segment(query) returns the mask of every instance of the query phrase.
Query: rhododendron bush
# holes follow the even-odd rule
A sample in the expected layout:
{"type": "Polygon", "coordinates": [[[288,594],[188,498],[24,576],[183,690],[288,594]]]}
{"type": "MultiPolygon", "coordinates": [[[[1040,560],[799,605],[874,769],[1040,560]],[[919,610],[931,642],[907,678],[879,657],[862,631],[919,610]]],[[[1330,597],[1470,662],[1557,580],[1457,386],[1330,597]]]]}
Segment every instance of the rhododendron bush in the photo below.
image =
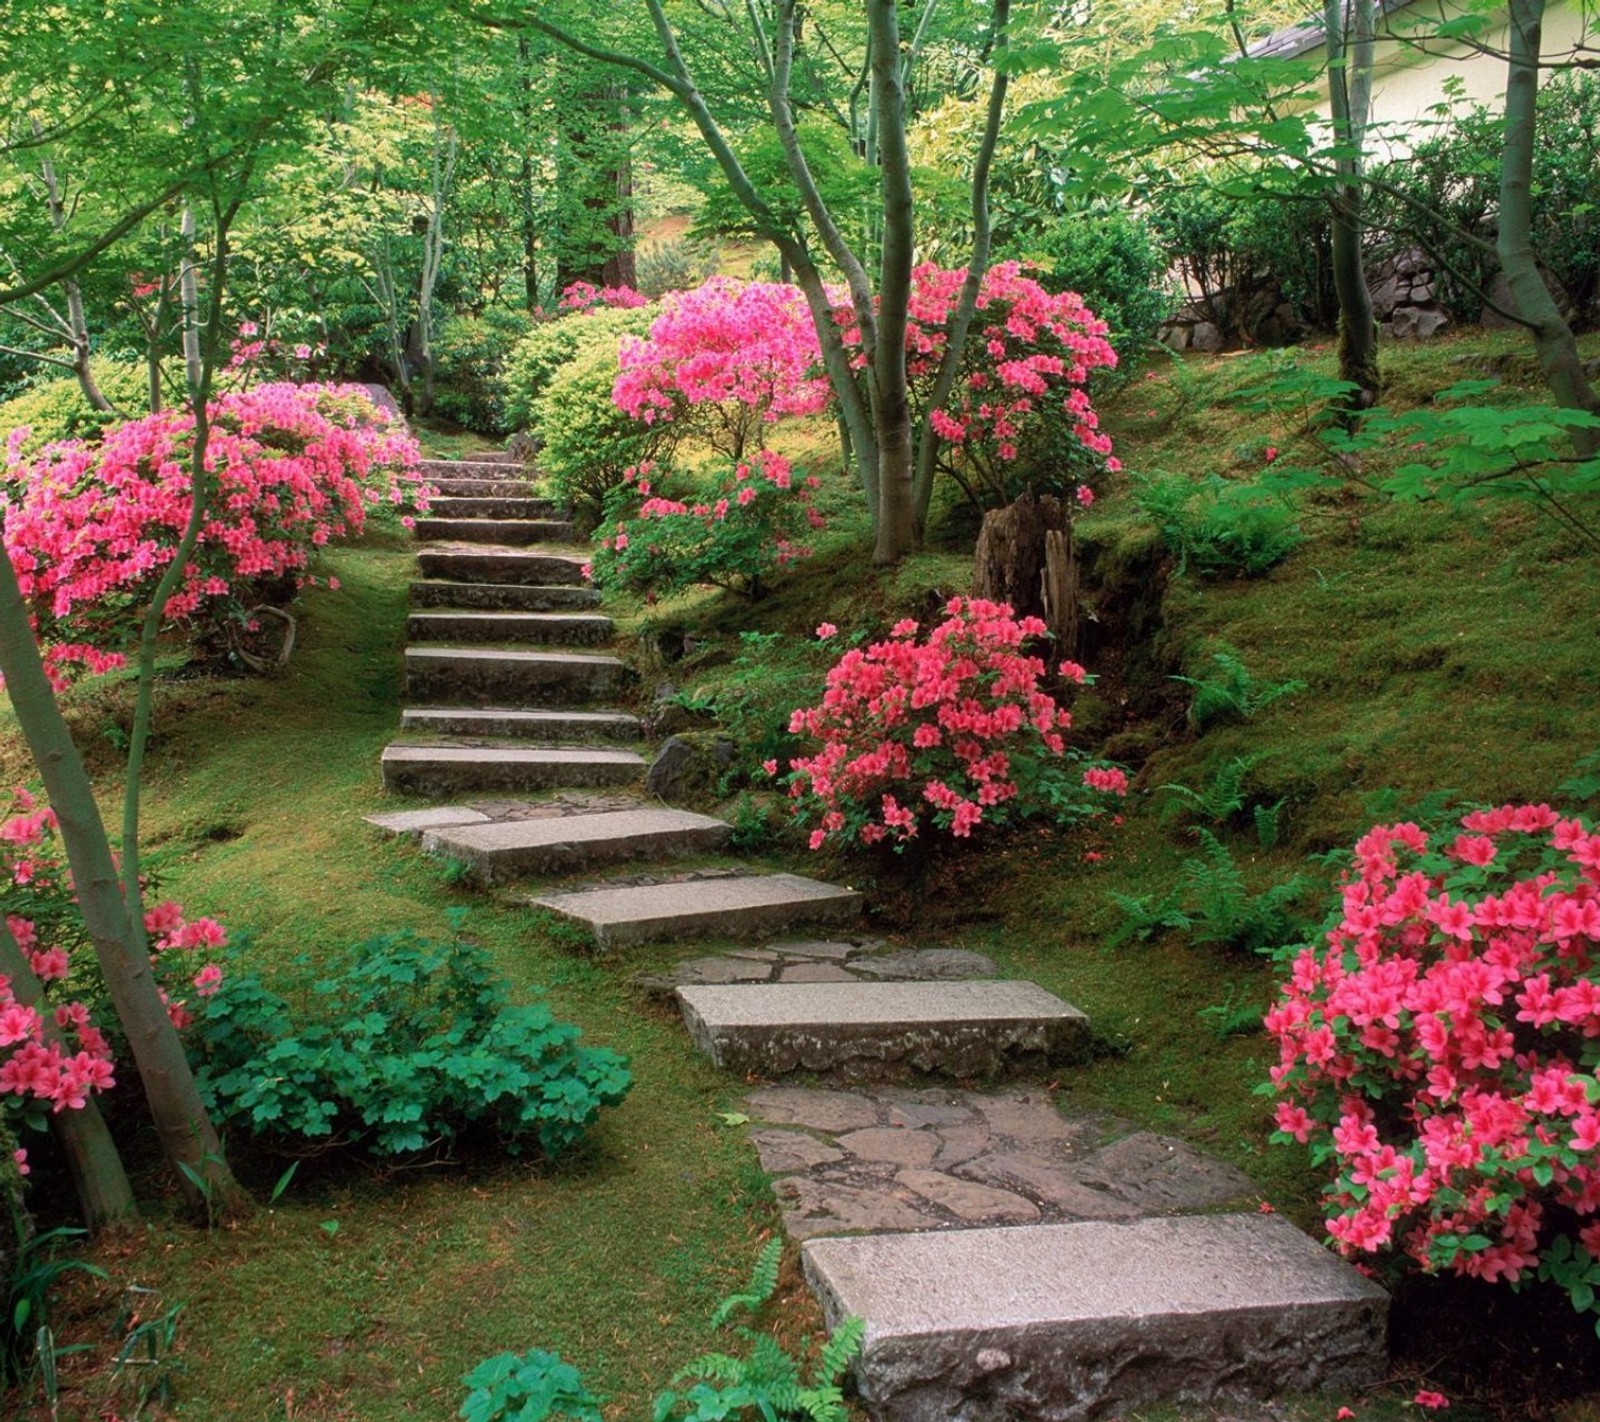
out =
{"type": "Polygon", "coordinates": [[[1566,1286],[1578,1308],[1595,1308],[1600,1268],[1600,840],[1588,822],[1539,804],[1470,812],[1451,831],[1431,836],[1411,823],[1379,826],[1358,841],[1343,887],[1340,911],[1321,941],[1293,956],[1280,999],[1265,1019],[1281,1050],[1271,1076],[1279,1094],[1277,1139],[1311,1142],[1315,1159],[1333,1168],[1328,1233],[1347,1256],[1389,1254],[1435,1270],[1514,1284],[1542,1276],[1566,1286]]]}
{"type": "MultiPolygon", "coordinates": [[[[786,781],[797,813],[812,829],[813,850],[829,842],[903,845],[929,826],[964,839],[977,827],[1047,808],[1060,819],[1093,814],[1100,794],[1125,794],[1126,778],[1115,770],[1089,776],[1064,772],[1071,715],[1045,688],[1046,662],[1024,646],[1047,631],[1040,618],[1018,618],[1007,604],[957,597],[947,603],[944,620],[918,641],[919,624],[909,618],[896,624],[887,640],[847,650],[828,675],[821,705],[794,711],[789,730],[821,742],[817,753],[791,761],[786,781]]],[[[1071,683],[1087,680],[1083,668],[1065,661],[1058,670],[1071,683]]],[[[837,628],[824,623],[817,633],[826,639],[837,635],[837,628]]]]}
{"type": "MultiPolygon", "coordinates": [[[[277,580],[304,583],[314,551],[332,539],[361,533],[370,505],[425,504],[425,489],[417,481],[418,447],[355,387],[270,384],[221,396],[211,405],[206,464],[216,481],[201,536],[181,589],[166,603],[166,617],[197,631],[244,618],[277,580]]],[[[16,434],[7,446],[4,540],[55,677],[77,664],[97,672],[119,665],[138,616],[172,558],[190,513],[192,414],[176,409],[131,421],[107,433],[100,444],[71,441],[53,444],[28,461],[19,457],[16,434]]]]}
{"type": "MultiPolygon", "coordinates": [[[[57,832],[54,812],[23,790],[16,790],[9,815],[0,821],[0,906],[10,936],[43,991],[42,1001],[27,1003],[10,974],[0,973],[0,1090],[8,1107],[22,1113],[42,1107],[57,1111],[81,1108],[91,1094],[114,1086],[112,1043],[95,1021],[98,981],[57,832]]],[[[193,1002],[212,993],[221,980],[221,970],[204,953],[226,942],[221,926],[209,918],[187,919],[179,905],[168,901],[148,909],[145,920],[157,973],[172,995],[166,998],[169,1015],[180,1029],[190,1024],[193,1002]]]]}
{"type": "MultiPolygon", "coordinates": [[[[946,442],[939,462],[976,502],[1008,501],[1027,482],[1065,492],[1097,471],[1120,469],[1088,395],[1086,385],[1094,370],[1114,368],[1117,362],[1105,322],[1097,319],[1075,293],[1050,294],[1013,261],[994,265],[986,272],[950,397],[934,407],[935,381],[966,272],[924,264],[913,272],[908,330],[908,373],[914,415],[927,414],[935,432],[946,442]]],[[[859,347],[860,336],[853,310],[843,303],[834,312],[848,347],[859,347]]]]}
{"type": "Polygon", "coordinates": [[[759,597],[772,573],[810,554],[806,536],[824,523],[811,502],[817,479],[797,477],[789,461],[771,450],[760,450],[752,460],[738,462],[710,485],[645,462],[626,471],[623,484],[608,498],[591,571],[597,585],[642,590],[652,597],[678,592],[698,584],[720,586],[753,598],[759,597]],[[689,485],[686,497],[671,497],[676,485],[689,485]]]}
{"type": "Polygon", "coordinates": [[[667,294],[646,338],[624,338],[612,397],[619,408],[645,424],[669,423],[690,429],[735,460],[743,459],[749,444],[764,445],[765,427],[787,416],[816,414],[826,408],[831,392],[822,371],[816,331],[802,292],[791,285],[715,277],[693,290],[667,294]]]}

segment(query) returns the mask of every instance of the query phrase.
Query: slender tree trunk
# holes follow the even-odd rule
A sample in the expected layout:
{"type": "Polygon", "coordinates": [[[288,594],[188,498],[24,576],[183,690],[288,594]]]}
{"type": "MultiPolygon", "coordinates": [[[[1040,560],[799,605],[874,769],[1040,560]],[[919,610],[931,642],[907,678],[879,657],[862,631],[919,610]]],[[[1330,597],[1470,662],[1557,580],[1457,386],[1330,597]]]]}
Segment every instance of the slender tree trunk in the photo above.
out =
{"type": "MultiPolygon", "coordinates": [[[[1541,49],[1544,0],[1511,0],[1503,156],[1501,162],[1497,247],[1518,316],[1528,324],[1545,381],[1560,407],[1600,413],[1600,399],[1584,370],[1572,330],[1560,312],[1539,271],[1532,242],[1532,171],[1539,61],[1541,49]]],[[[1572,430],[1572,444],[1581,457],[1590,458],[1600,452],[1600,429],[1572,430]]]]}
{"type": "Polygon", "coordinates": [[[518,197],[521,228],[523,279],[526,309],[532,314],[539,306],[538,254],[539,236],[536,219],[534,168],[531,144],[533,113],[531,62],[531,47],[525,34],[518,41],[518,63],[519,104],[523,127],[519,142],[520,154],[518,197]]]}
{"type": "Polygon", "coordinates": [[[1338,178],[1331,201],[1332,274],[1339,307],[1339,378],[1359,388],[1351,403],[1355,411],[1375,405],[1381,384],[1375,320],[1363,262],[1363,149],[1371,92],[1375,21],[1373,0],[1325,0],[1324,10],[1331,114],[1336,142],[1343,151],[1336,163],[1338,178]]]}
{"type": "MultiPolygon", "coordinates": [[[[66,1160],[87,1227],[95,1231],[133,1221],[137,1216],[137,1206],[121,1159],[93,1096],[78,1110],[53,1111],[49,1123],[66,1160]]],[[[11,990],[18,1002],[41,1011],[46,1039],[58,1040],[61,1035],[50,1012],[43,988],[5,921],[0,916],[0,971],[9,979],[11,990]]]]}
{"type": "Polygon", "coordinates": [[[417,313],[414,331],[414,347],[422,381],[420,412],[431,413],[435,397],[435,361],[432,341],[434,296],[440,273],[445,244],[444,221],[452,189],[459,144],[457,132],[440,121],[436,101],[434,139],[430,164],[430,201],[423,247],[423,260],[418,289],[417,313]]]}

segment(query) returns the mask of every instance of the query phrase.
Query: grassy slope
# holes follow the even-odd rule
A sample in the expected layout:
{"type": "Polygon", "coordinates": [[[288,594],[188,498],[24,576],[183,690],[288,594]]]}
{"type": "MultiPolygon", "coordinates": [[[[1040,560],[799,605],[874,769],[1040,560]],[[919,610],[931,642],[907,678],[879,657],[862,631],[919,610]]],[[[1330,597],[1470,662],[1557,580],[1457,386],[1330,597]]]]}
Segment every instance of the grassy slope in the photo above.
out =
{"type": "MultiPolygon", "coordinates": [[[[1258,1097],[1269,1048],[1260,1036],[1215,1037],[1195,1013],[1226,998],[1266,1001],[1269,974],[1260,962],[1167,937],[1147,946],[1104,947],[1118,916],[1107,892],[1159,893],[1189,849],[1183,830],[1155,813],[1160,783],[1201,783],[1217,759],[1258,753],[1249,788],[1261,800],[1285,799],[1285,846],[1265,855],[1230,837],[1260,883],[1298,868],[1306,851],[1347,841],[1362,826],[1361,793],[1391,785],[1410,798],[1444,785],[1476,798],[1550,797],[1577,757],[1600,743],[1592,633],[1600,598],[1591,558],[1529,517],[1333,504],[1311,512],[1312,541],[1263,581],[1172,584],[1159,641],[1170,671],[1203,664],[1213,642],[1229,642],[1260,677],[1303,679],[1309,690],[1196,741],[1176,717],[1142,728],[1153,747],[1121,830],[1068,835],[1034,829],[938,867],[913,901],[888,880],[876,884],[880,931],[981,949],[1076,1001],[1094,1016],[1108,1052],[1060,1090],[1192,1139],[1248,1168],[1278,1207],[1312,1223],[1316,1185],[1297,1152],[1269,1148],[1258,1097]]],[[[102,1254],[119,1283],[141,1282],[188,1306],[181,1329],[183,1416],[387,1419],[450,1414],[464,1369],[499,1348],[560,1347],[629,1415],[641,1415],[652,1388],[709,1340],[702,1322],[711,1302],[742,1274],[773,1217],[748,1148],[715,1116],[737,1089],[693,1058],[679,1027],[625,986],[634,964],[585,963],[544,944],[525,918],[482,910],[468,924],[521,984],[546,983],[557,1011],[634,1056],[639,1085],[580,1154],[550,1170],[514,1163],[379,1179],[307,1170],[275,1207],[241,1229],[206,1237],[158,1220],[145,1237],[102,1254]]],[[[377,753],[396,722],[405,550],[375,546],[332,556],[347,593],[310,598],[294,667],[281,680],[243,685],[174,685],[151,787],[149,827],[167,887],[190,906],[252,932],[264,963],[398,926],[442,933],[447,907],[471,902],[409,848],[376,837],[358,817],[379,803],[377,753]]],[[[826,617],[848,629],[961,589],[969,562],[963,550],[923,555],[888,575],[836,542],[800,577],[755,609],[704,599],[629,612],[636,623],[695,625],[714,646],[698,665],[671,670],[681,684],[714,683],[720,646],[745,626],[802,633],[826,617]]],[[[1130,387],[1109,410],[1124,458],[1134,469],[1237,473],[1258,467],[1264,444],[1289,445],[1292,428],[1226,408],[1220,396],[1251,378],[1250,357],[1164,369],[1130,387]]],[[[1403,391],[1459,378],[1455,346],[1392,355],[1403,391]]],[[[1095,515],[1103,543],[1142,540],[1126,505],[1113,497],[1095,515]]],[[[1118,685],[1107,684],[1082,719],[1105,730],[1117,726],[1118,685]]],[[[104,1366],[73,1367],[89,1395],[104,1387],[104,1366]]],[[[102,696],[83,712],[90,733],[115,708],[102,696]]],[[[89,1337],[109,1316],[86,1305],[76,1332],[89,1337]]],[[[865,868],[823,865],[859,882],[865,868]]]]}

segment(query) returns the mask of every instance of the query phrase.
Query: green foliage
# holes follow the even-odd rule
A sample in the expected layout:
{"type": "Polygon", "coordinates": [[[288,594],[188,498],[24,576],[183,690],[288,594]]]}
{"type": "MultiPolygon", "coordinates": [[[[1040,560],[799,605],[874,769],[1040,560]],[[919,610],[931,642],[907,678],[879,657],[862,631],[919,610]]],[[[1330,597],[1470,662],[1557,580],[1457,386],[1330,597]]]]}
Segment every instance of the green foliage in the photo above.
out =
{"type": "Polygon", "coordinates": [[[604,1422],[599,1401],[584,1387],[577,1369],[553,1353],[535,1350],[522,1355],[506,1352],[487,1359],[464,1376],[462,1382],[471,1392],[456,1415],[468,1422],[537,1422],[552,1417],[568,1418],[572,1422],[604,1422]]]}
{"type": "Polygon", "coordinates": [[[656,242],[639,248],[636,253],[637,290],[654,300],[669,291],[688,290],[698,286],[717,270],[718,254],[713,245],[688,238],[677,238],[656,242]]]}
{"type": "Polygon", "coordinates": [[[1213,945],[1241,952],[1272,953],[1287,944],[1302,941],[1314,924],[1303,908],[1317,881],[1300,873],[1259,893],[1253,892],[1228,846],[1209,829],[1196,828],[1201,852],[1184,860],[1177,884],[1163,896],[1110,895],[1123,913],[1123,922],[1109,940],[1113,946],[1131,940],[1147,940],[1166,930],[1180,930],[1198,944],[1213,945]]]}
{"type": "MultiPolygon", "coordinates": [[[[849,1414],[838,1383],[865,1335],[863,1320],[850,1317],[826,1339],[810,1378],[775,1338],[738,1325],[731,1331],[750,1346],[745,1358],[712,1351],[692,1361],[654,1401],[653,1422],[724,1422],[728,1419],[760,1417],[765,1422],[807,1418],[811,1422],[848,1422],[849,1414]]],[[[521,1356],[506,1352],[486,1360],[462,1379],[471,1392],[457,1415],[467,1422],[542,1422],[549,1417],[565,1417],[574,1422],[602,1422],[601,1402],[586,1389],[577,1370],[553,1353],[533,1351],[521,1356]]],[[[724,1300],[713,1313],[712,1325],[722,1327],[738,1310],[758,1311],[776,1291],[782,1247],[775,1238],[762,1250],[747,1287],[724,1300]]]]}
{"type": "Polygon", "coordinates": [[[134,1399],[130,1418],[139,1418],[150,1404],[164,1411],[175,1401],[177,1379],[187,1367],[176,1348],[178,1321],[186,1305],[179,1303],[145,1317],[148,1302],[157,1292],[136,1286],[125,1290],[116,1328],[124,1337],[113,1359],[112,1376],[134,1399]]]}
{"type": "Polygon", "coordinates": [[[1590,801],[1600,795],[1600,751],[1594,751],[1580,758],[1575,766],[1573,775],[1557,786],[1557,794],[1566,802],[1590,801]]]}
{"type": "MultiPolygon", "coordinates": [[[[1484,297],[1500,268],[1493,248],[1504,137],[1502,116],[1480,104],[1453,111],[1402,160],[1375,168],[1367,218],[1371,229],[1388,234],[1378,250],[1403,251],[1417,245],[1434,259],[1433,279],[1440,304],[1460,323],[1476,323],[1484,308],[1484,297]]],[[[1600,225],[1595,222],[1595,194],[1600,191],[1600,81],[1594,74],[1572,71],[1554,74],[1538,93],[1531,184],[1531,237],[1541,264],[1552,276],[1570,322],[1582,329],[1600,319],[1600,225]]]]}
{"type": "MultiPolygon", "coordinates": [[[[20,447],[23,455],[33,455],[46,444],[72,438],[90,438],[111,425],[122,422],[118,415],[97,411],[89,405],[76,378],[69,376],[40,380],[20,395],[0,405],[0,441],[16,426],[29,426],[30,434],[20,447]]],[[[130,417],[148,413],[148,379],[144,367],[135,363],[97,357],[91,360],[91,370],[104,396],[130,417]]]]}
{"type": "MultiPolygon", "coordinates": [[[[603,314],[568,317],[552,325],[573,327],[580,338],[546,381],[530,408],[530,423],[544,442],[537,464],[553,498],[569,507],[580,529],[591,530],[601,521],[607,496],[621,485],[625,471],[669,448],[673,433],[670,425],[651,427],[631,419],[611,399],[618,371],[617,352],[620,336],[648,328],[635,311],[616,313],[634,319],[616,323],[603,314]]],[[[531,360],[518,367],[525,372],[532,370],[531,360]]]]}
{"type": "Polygon", "coordinates": [[[608,345],[610,355],[615,358],[618,343],[623,335],[645,335],[656,313],[652,307],[625,309],[600,308],[577,314],[570,314],[539,322],[513,347],[501,375],[501,398],[506,424],[513,429],[525,429],[536,423],[535,406],[557,374],[587,348],[608,345]]]}
{"type": "Polygon", "coordinates": [[[1168,795],[1182,808],[1192,811],[1213,827],[1225,827],[1246,805],[1247,797],[1244,787],[1249,773],[1262,757],[1258,755],[1234,756],[1215,768],[1206,784],[1198,790],[1180,783],[1166,783],[1157,788],[1168,795]]]}
{"type": "Polygon", "coordinates": [[[1041,263],[1035,277],[1051,292],[1071,290],[1082,296],[1089,309],[1109,324],[1112,343],[1119,356],[1119,370],[1124,374],[1154,340],[1158,329],[1175,306],[1175,297],[1166,284],[1167,263],[1148,226],[1120,209],[1108,207],[1069,214],[1052,223],[1030,241],[1030,257],[1041,263]]]}
{"type": "Polygon", "coordinates": [[[47,1320],[50,1294],[63,1278],[75,1273],[94,1279],[106,1279],[106,1271],[85,1261],[65,1256],[63,1250],[87,1232],[74,1227],[59,1227],[28,1236],[18,1244],[15,1262],[7,1283],[6,1316],[0,1343],[0,1378],[21,1379],[31,1364],[41,1364],[48,1369],[63,1350],[55,1348],[47,1320]]]}
{"type": "Polygon", "coordinates": [[[300,1014],[251,972],[229,971],[197,1020],[192,1052],[203,1097],[219,1123],[232,1123],[289,1151],[341,1142],[381,1156],[409,1155],[448,1145],[470,1129],[492,1131],[511,1154],[533,1143],[550,1156],[575,1143],[603,1106],[619,1103],[632,1081],[625,1059],[607,1049],[579,1047],[577,1028],[556,1022],[546,1004],[514,1005],[484,950],[460,941],[441,945],[399,932],[361,943],[335,973],[314,982],[300,1014]]]}
{"type": "Polygon", "coordinates": [[[1214,474],[1197,483],[1181,475],[1135,475],[1131,482],[1134,501],[1143,515],[1156,525],[1168,550],[1177,558],[1180,572],[1192,568],[1200,576],[1260,576],[1279,563],[1304,541],[1293,507],[1283,495],[1267,491],[1258,483],[1227,480],[1214,474]]]}
{"type": "Polygon", "coordinates": [[[529,320],[524,314],[501,307],[491,307],[480,317],[457,315],[446,318],[432,345],[438,384],[434,413],[480,433],[502,435],[512,431],[504,406],[504,385],[500,377],[515,344],[529,333],[529,320]]]}
{"type": "Polygon", "coordinates": [[[1251,674],[1233,648],[1222,646],[1212,653],[1211,662],[1214,670],[1211,674],[1199,677],[1177,676],[1172,679],[1192,688],[1193,695],[1188,714],[1189,721],[1195,732],[1203,732],[1208,726],[1221,722],[1248,719],[1275,701],[1306,689],[1303,681],[1260,682],[1251,674]]]}
{"type": "Polygon", "coordinates": [[[1223,1001],[1198,1010],[1197,1015],[1220,1042],[1234,1036],[1253,1034],[1261,1030],[1265,1011],[1260,1001],[1253,996],[1248,988],[1241,990],[1238,984],[1230,981],[1225,985],[1223,1001]]]}

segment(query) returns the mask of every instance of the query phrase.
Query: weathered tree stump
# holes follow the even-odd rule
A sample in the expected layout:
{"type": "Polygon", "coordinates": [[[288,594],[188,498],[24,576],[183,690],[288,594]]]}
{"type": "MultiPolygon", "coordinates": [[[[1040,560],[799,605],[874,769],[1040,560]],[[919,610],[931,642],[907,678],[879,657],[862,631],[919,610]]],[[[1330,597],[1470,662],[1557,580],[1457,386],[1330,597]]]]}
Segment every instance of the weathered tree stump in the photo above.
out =
{"type": "Polygon", "coordinates": [[[1069,657],[1075,652],[1078,638],[1078,568],[1070,517],[1060,498],[1027,492],[1008,507],[986,513],[977,543],[973,586],[976,597],[1010,604],[1018,616],[1042,617],[1057,640],[1058,651],[1069,657]]]}

